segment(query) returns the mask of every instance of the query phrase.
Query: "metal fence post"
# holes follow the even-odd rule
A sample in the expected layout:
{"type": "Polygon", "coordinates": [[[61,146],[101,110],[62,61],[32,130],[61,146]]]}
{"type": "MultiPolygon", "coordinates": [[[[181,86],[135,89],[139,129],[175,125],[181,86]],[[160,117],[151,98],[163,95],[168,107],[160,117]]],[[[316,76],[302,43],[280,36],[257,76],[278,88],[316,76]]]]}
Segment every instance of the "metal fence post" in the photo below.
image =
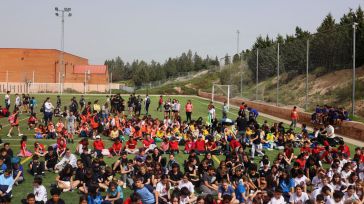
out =
{"type": "Polygon", "coordinates": [[[7,69],[6,74],[6,82],[7,86],[6,84],[7,88],[7,92],[9,89],[9,83],[8,85],[9,81],[9,73],[7,69]]]}
{"type": "Polygon", "coordinates": [[[307,112],[308,108],[308,79],[309,63],[309,39],[307,39],[306,52],[306,80],[305,87],[306,91],[304,92],[306,92],[305,101],[305,109],[307,112]]]}
{"type": "Polygon", "coordinates": [[[353,76],[352,83],[352,114],[354,117],[355,113],[355,82],[356,76],[355,78],[356,60],[356,28],[357,24],[355,21],[353,24],[353,66],[352,64],[353,68],[352,78],[353,76]]]}
{"type": "Polygon", "coordinates": [[[255,97],[257,101],[258,99],[258,80],[259,82],[258,76],[259,62],[259,50],[257,47],[256,56],[256,97],[255,97]]]}
{"type": "Polygon", "coordinates": [[[279,79],[280,73],[280,69],[279,65],[280,67],[279,61],[280,63],[280,45],[278,42],[277,47],[277,86],[276,90],[277,88],[276,93],[276,106],[278,106],[279,100],[279,79]]]}

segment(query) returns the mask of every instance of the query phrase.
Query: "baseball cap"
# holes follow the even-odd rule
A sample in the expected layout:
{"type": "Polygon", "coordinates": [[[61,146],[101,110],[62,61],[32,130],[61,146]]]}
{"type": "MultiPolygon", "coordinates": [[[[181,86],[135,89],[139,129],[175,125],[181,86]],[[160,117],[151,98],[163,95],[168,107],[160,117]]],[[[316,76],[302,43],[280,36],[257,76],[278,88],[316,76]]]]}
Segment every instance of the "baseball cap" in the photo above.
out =
{"type": "Polygon", "coordinates": [[[100,135],[98,135],[94,138],[98,139],[101,139],[100,135]]]}

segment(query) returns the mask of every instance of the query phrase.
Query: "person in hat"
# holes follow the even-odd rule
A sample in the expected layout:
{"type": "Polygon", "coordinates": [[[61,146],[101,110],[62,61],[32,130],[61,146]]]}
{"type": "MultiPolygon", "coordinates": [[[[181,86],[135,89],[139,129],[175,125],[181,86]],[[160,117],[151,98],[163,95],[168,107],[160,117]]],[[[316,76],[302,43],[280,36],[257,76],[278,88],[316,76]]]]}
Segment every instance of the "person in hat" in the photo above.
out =
{"type": "Polygon", "coordinates": [[[96,139],[93,143],[94,150],[97,155],[101,155],[103,151],[105,148],[104,142],[102,140],[100,135],[98,135],[97,134],[96,139]]]}

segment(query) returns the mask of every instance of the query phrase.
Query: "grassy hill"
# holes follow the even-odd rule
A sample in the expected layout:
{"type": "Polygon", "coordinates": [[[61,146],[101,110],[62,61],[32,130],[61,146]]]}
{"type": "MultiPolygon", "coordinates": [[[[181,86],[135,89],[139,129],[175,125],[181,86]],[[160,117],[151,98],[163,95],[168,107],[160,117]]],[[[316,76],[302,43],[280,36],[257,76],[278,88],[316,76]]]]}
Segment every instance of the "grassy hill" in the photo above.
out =
{"type": "MultiPolygon", "coordinates": [[[[137,93],[164,94],[197,94],[199,89],[210,92],[213,83],[222,84],[232,84],[235,89],[232,93],[232,97],[242,97],[255,100],[256,89],[255,82],[255,78],[252,72],[244,67],[246,65],[233,65],[223,69],[222,72],[215,71],[211,71],[188,80],[182,81],[173,81],[157,87],[137,90],[137,93]],[[243,80],[243,89],[240,93],[240,83],[241,77],[243,80]]],[[[308,97],[308,110],[313,111],[317,103],[321,105],[326,104],[339,107],[344,107],[349,110],[351,109],[352,79],[352,69],[346,69],[330,72],[322,68],[318,68],[309,72],[308,88],[309,92],[308,97]]],[[[306,99],[305,93],[306,87],[305,88],[306,74],[283,73],[280,77],[279,98],[279,104],[282,106],[291,106],[295,105],[304,108],[306,99]]],[[[258,99],[267,102],[276,103],[276,92],[277,80],[275,75],[263,81],[260,81],[258,85],[258,99]]],[[[356,112],[359,117],[355,119],[364,121],[364,67],[356,68],[356,112]]]]}

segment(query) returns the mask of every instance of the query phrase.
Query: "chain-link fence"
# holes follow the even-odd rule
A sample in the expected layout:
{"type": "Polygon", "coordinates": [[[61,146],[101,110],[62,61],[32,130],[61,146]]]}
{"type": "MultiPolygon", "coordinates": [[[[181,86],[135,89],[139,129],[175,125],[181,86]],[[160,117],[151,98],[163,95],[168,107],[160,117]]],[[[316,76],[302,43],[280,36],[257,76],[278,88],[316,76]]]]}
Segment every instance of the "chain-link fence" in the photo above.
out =
{"type": "Polygon", "coordinates": [[[329,30],[322,30],[321,32],[313,34],[304,33],[300,36],[283,38],[271,41],[269,46],[257,45],[250,51],[243,53],[243,58],[246,63],[246,69],[243,73],[251,73],[251,77],[247,79],[240,84],[240,91],[243,97],[253,100],[259,100],[275,104],[281,106],[291,106],[295,105],[310,111],[314,109],[316,105],[328,105],[336,107],[345,107],[350,110],[352,104],[353,88],[353,67],[357,68],[355,80],[356,84],[355,99],[363,102],[364,92],[364,67],[360,67],[358,63],[353,66],[355,58],[354,53],[354,46],[353,29],[352,25],[342,25],[329,30]]]}

